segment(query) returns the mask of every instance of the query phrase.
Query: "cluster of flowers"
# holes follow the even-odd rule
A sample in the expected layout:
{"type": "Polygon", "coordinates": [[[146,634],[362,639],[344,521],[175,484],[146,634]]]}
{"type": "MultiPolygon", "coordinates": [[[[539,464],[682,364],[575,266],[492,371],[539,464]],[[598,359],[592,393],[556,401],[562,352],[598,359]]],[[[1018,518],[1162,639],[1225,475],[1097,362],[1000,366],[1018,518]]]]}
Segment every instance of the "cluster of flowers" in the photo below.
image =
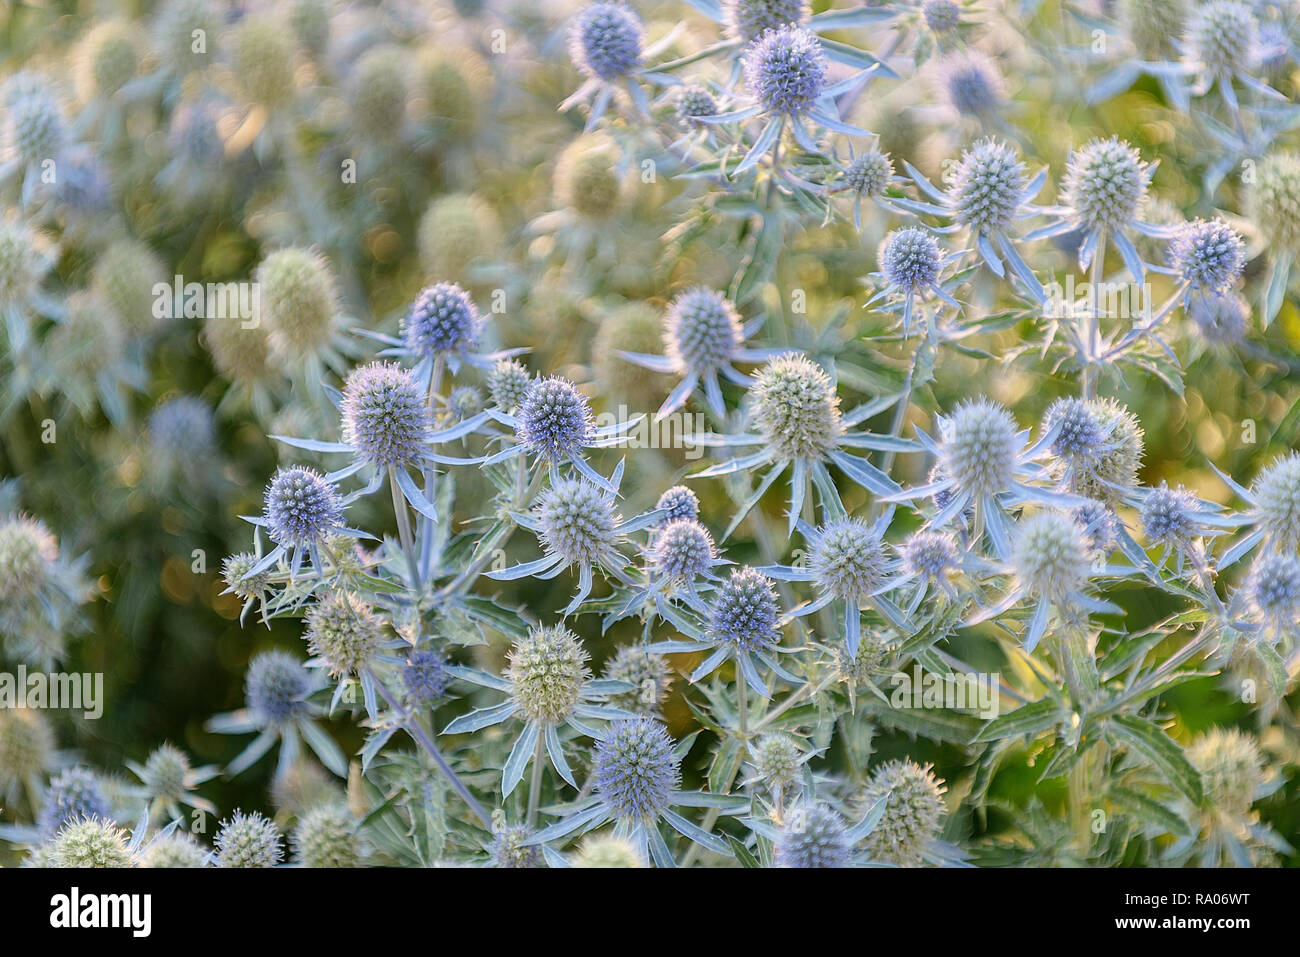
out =
{"type": "MultiPolygon", "coordinates": [[[[229,763],[198,768],[175,746],[158,747],[127,784],[96,774],[61,752],[40,712],[0,709],[0,797],[27,804],[30,821],[0,828],[31,864],[58,866],[276,866],[284,855],[281,821],[233,810],[208,845],[191,825],[221,812],[199,792],[216,775],[241,776],[275,751],[273,783],[297,864],[460,863],[504,866],[900,866],[1023,863],[1268,864],[1295,851],[1254,807],[1285,783],[1255,736],[1235,729],[1171,727],[1170,694],[1206,676],[1248,675],[1260,725],[1295,729],[1287,698],[1300,665],[1300,453],[1283,451],[1242,481],[1216,469],[1234,509],[1178,484],[1142,482],[1145,430],[1123,397],[1138,381],[1183,396],[1182,331],[1224,354],[1295,368],[1251,339],[1285,309],[1300,238],[1300,158],[1281,147],[1298,116],[1288,98],[1292,13],[1284,3],[1127,1],[1116,16],[1064,3],[1106,45],[1058,51],[1094,81],[1082,99],[1100,106],[1147,81],[1207,145],[1194,219],[1153,194],[1156,166],[1119,135],[1092,138],[1068,152],[1055,205],[1038,202],[1053,171],[1033,170],[992,36],[1016,17],[991,3],[927,0],[814,11],[804,0],[689,0],[696,16],[658,37],[630,4],[600,0],[573,13],[564,28],[580,84],[559,108],[587,125],[555,166],[557,208],[525,226],[529,255],[555,285],[532,297],[522,332],[505,313],[518,285],[491,250],[502,233],[477,195],[436,197],[417,226],[422,289],[387,318],[349,319],[329,257],[345,262],[350,239],[328,223],[329,201],[298,195],[288,241],[256,266],[257,324],[209,315],[203,337],[233,407],[257,416],[281,450],[245,549],[225,558],[221,576],[248,632],[299,619],[304,656],[277,647],[248,660],[244,709],[211,717],[207,731],[250,738],[229,763]],[[688,282],[657,311],[601,321],[602,394],[625,403],[661,389],[658,410],[601,425],[582,377],[547,338],[541,304],[583,300],[634,203],[631,169],[685,185],[663,244],[682,260],[695,242],[726,235],[732,282],[688,282]],[[806,230],[879,237],[864,319],[801,323],[793,261],[806,230]],[[937,183],[854,121],[865,92],[903,83],[909,66],[936,85],[933,118],[963,138],[937,183]],[[990,783],[1013,765],[1069,789],[1064,815],[1035,798],[1011,810],[1014,837],[980,839],[971,811],[1008,811],[990,783]],[[711,427],[682,435],[680,449],[710,456],[695,470],[638,466],[631,435],[698,403],[711,427]],[[952,400],[953,382],[1000,363],[1054,381],[1062,394],[1026,429],[993,380],[952,400]],[[953,682],[985,676],[993,661],[997,709],[899,703],[893,694],[905,667],[953,682]],[[964,749],[960,785],[907,753],[881,761],[872,742],[878,728],[964,749]],[[1113,291],[1165,286],[1162,303],[1118,316],[1113,291]],[[1086,273],[1091,295],[1065,301],[1050,269],[1086,273]],[[346,714],[365,732],[349,754],[328,727],[346,714]],[[731,503],[715,522],[707,495],[731,503]],[[1121,823],[1098,832],[1097,807],[1121,823]]],[[[161,271],[138,240],[110,240],[87,290],[49,301],[32,222],[60,216],[65,237],[96,219],[95,159],[47,196],[40,165],[80,155],[48,79],[23,71],[6,81],[6,135],[20,213],[0,229],[0,305],[21,396],[59,396],[122,423],[133,371],[162,334],[142,321],[141,278],[161,271]],[[74,359],[92,373],[86,395],[60,387],[74,359]]],[[[259,14],[234,22],[228,65],[239,88],[238,130],[224,129],[218,83],[194,96],[208,62],[176,53],[212,8],[176,0],[159,23],[157,71],[138,74],[134,26],[104,23],[85,37],[88,91],[79,124],[109,146],[134,97],[186,96],[171,114],[176,163],[206,164],[242,143],[307,190],[287,24],[259,14]]],[[[6,657],[54,662],[88,587],[40,522],[16,513],[0,525],[0,625],[6,657]]],[[[413,120],[410,51],[380,42],[345,62],[348,121],[332,131],[367,161],[471,140],[467,118],[413,120]]],[[[155,479],[216,497],[217,428],[205,400],[181,395],[155,409],[146,435],[155,479]]],[[[328,91],[328,5],[298,0],[287,21],[328,91]]],[[[238,185],[204,177],[202,194],[174,188],[167,200],[191,209],[238,185]]],[[[446,57],[420,67],[425,100],[453,85],[446,57]]],[[[194,165],[158,172],[159,183],[190,183],[194,165]]]]}

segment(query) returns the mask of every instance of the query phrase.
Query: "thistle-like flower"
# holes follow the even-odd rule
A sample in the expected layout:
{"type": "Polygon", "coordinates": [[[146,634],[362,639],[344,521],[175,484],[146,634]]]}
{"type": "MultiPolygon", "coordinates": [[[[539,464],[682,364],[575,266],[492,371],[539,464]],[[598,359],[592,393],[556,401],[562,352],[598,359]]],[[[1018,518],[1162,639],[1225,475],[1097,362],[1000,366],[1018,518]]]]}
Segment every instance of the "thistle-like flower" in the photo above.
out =
{"type": "Polygon", "coordinates": [[[942,796],[944,788],[928,767],[923,767],[909,760],[893,761],[877,767],[858,799],[859,808],[869,809],[884,801],[883,815],[878,825],[866,838],[863,844],[871,861],[906,867],[919,866],[935,856],[945,806],[942,796]]]}
{"type": "Polygon", "coordinates": [[[83,767],[72,767],[66,769],[52,779],[46,792],[36,822],[40,833],[48,837],[52,836],[67,824],[86,818],[111,819],[111,809],[100,779],[93,771],[83,767]]]}
{"type": "Polygon", "coordinates": [[[361,844],[357,831],[358,823],[345,806],[334,804],[315,807],[301,816],[291,836],[294,862],[304,867],[317,868],[352,868],[361,866],[363,857],[361,844]]]}
{"type": "MultiPolygon", "coordinates": [[[[893,397],[858,407],[846,414],[841,411],[835,384],[819,365],[802,355],[790,353],[771,359],[755,376],[749,391],[749,420],[755,431],[732,435],[695,435],[690,441],[706,446],[727,447],[762,445],[761,449],[704,469],[693,477],[719,476],[770,465],[760,484],[763,491],[788,469],[792,470],[788,527],[791,534],[800,515],[810,479],[820,496],[822,512],[827,518],[846,514],[827,467],[833,464],[855,482],[880,497],[900,490],[893,480],[863,457],[849,453],[848,449],[912,451],[917,447],[910,441],[850,429],[893,404],[893,397]]],[[[759,498],[755,496],[745,503],[732,521],[733,529],[759,498]]]]}
{"type": "Polygon", "coordinates": [[[278,866],[283,857],[282,835],[278,826],[257,812],[247,814],[237,809],[230,818],[222,822],[214,840],[217,866],[225,868],[266,868],[278,866]]]}
{"type": "Polygon", "coordinates": [[[127,761],[126,765],[143,783],[142,795],[150,802],[150,817],[155,818],[164,813],[166,821],[181,817],[183,806],[215,815],[217,810],[215,805],[195,793],[195,788],[218,775],[219,769],[212,765],[193,769],[187,754],[174,746],[164,743],[151,753],[143,766],[127,761]]]}
{"type": "Polygon", "coordinates": [[[948,56],[939,64],[938,73],[939,88],[951,107],[960,115],[984,121],[993,118],[1006,100],[1005,86],[1000,70],[992,59],[979,51],[969,51],[948,56]]]}
{"type": "Polygon", "coordinates": [[[676,297],[670,304],[664,318],[664,356],[620,351],[619,355],[631,362],[653,371],[681,376],[681,380],[665,400],[655,415],[656,422],[682,407],[700,385],[709,410],[720,419],[725,418],[726,408],[719,382],[719,376],[747,388],[753,380],[735,369],[734,362],[759,363],[769,358],[773,350],[748,348],[743,343],[762,326],[763,316],[743,324],[735,305],[722,295],[706,287],[694,287],[676,297]]]}
{"type": "Polygon", "coordinates": [[[854,847],[843,818],[824,804],[814,803],[799,806],[789,811],[774,847],[776,865],[785,868],[843,868],[849,866],[854,847]]]}
{"type": "Polygon", "coordinates": [[[587,126],[590,130],[606,113],[617,91],[625,91],[643,116],[651,115],[649,99],[642,85],[646,80],[658,82],[662,77],[645,67],[646,63],[664,50],[673,39],[671,33],[653,45],[644,45],[644,26],[636,12],[626,3],[598,0],[581,9],[571,21],[569,32],[569,52],[572,62],[586,79],[573,94],[561,104],[560,110],[565,111],[581,103],[591,103],[587,126]]]}
{"type": "Polygon", "coordinates": [[[1123,406],[1111,399],[1084,399],[1064,398],[1055,401],[1048,409],[1042,423],[1042,433],[1055,435],[1049,446],[1051,472],[1069,491],[1116,506],[1135,487],[1143,450],[1143,432],[1135,417],[1123,406]]]}
{"type": "Polygon", "coordinates": [[[1175,274],[1188,290],[1195,290],[1204,294],[1225,295],[1237,286],[1245,266],[1245,243],[1238,233],[1221,220],[1210,221],[1196,220],[1181,226],[1169,244],[1168,252],[1171,266],[1175,274]]]}
{"type": "Polygon", "coordinates": [[[589,657],[578,636],[562,625],[533,628],[512,646],[506,671],[499,677],[468,667],[452,666],[447,669],[452,676],[508,695],[505,703],[471,712],[448,723],[442,734],[466,733],[497,725],[517,715],[524,723],[503,768],[503,794],[509,796],[520,782],[542,740],[552,767],[565,782],[577,788],[559,732],[564,725],[580,736],[594,737],[598,733],[583,721],[627,718],[628,713],[604,703],[609,694],[629,692],[631,686],[619,680],[593,679],[586,665],[589,657]]]}
{"type": "Polygon", "coordinates": [[[1103,255],[1103,243],[1114,244],[1134,281],[1144,283],[1146,266],[1128,234],[1129,230],[1157,239],[1169,239],[1174,227],[1155,225],[1141,220],[1141,216],[1155,167],[1143,161],[1136,149],[1126,142],[1113,137],[1107,140],[1095,139],[1073,151],[1068,162],[1063,188],[1062,205],[1056,210],[1058,221],[1028,234],[1027,239],[1038,239],[1077,230],[1084,234],[1078,257],[1081,268],[1088,269],[1096,255],[1103,255]]]}
{"type": "Polygon", "coordinates": [[[245,680],[245,708],[213,716],[205,725],[210,732],[226,734],[257,734],[253,741],[226,766],[225,774],[233,776],[249,768],[280,743],[275,779],[280,782],[288,775],[299,757],[303,740],[330,770],[342,777],[347,776],[347,760],[338,746],[316,721],[324,712],[310,697],[319,687],[317,676],[292,654],[278,649],[259,653],[250,660],[245,680]]]}
{"type": "Polygon", "coordinates": [[[1241,522],[1251,530],[1227,549],[1217,562],[1219,570],[1228,568],[1262,543],[1272,550],[1293,555],[1300,546],[1300,453],[1294,452],[1276,459],[1259,472],[1250,488],[1246,489],[1216,468],[1220,478],[1249,506],[1241,514],[1241,522]]]}

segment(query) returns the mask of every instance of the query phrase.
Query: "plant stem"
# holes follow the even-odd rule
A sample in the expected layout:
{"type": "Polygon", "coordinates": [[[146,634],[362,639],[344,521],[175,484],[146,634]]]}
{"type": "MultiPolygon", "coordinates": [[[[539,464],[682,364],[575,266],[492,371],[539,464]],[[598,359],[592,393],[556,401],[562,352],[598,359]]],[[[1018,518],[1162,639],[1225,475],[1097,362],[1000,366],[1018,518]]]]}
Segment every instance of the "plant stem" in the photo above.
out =
{"type": "Polygon", "coordinates": [[[389,466],[389,482],[401,545],[406,558],[414,589],[417,595],[422,591],[422,584],[414,549],[414,544],[409,513],[397,482],[396,466],[389,466]]]}
{"type": "Polygon", "coordinates": [[[533,829],[536,823],[540,801],[543,765],[545,758],[545,729],[540,727],[535,748],[531,773],[526,823],[529,829],[533,829]]]}

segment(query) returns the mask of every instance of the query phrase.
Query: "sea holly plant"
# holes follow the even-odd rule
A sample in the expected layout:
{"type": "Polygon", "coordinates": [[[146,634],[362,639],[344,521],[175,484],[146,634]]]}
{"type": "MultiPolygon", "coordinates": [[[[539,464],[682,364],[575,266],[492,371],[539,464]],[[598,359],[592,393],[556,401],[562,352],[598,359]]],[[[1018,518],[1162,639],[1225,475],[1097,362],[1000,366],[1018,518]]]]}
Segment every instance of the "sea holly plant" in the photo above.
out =
{"type": "Polygon", "coordinates": [[[1268,866],[1298,863],[1296,678],[1300,675],[1300,383],[1293,267],[1300,248],[1300,157],[1293,10],[1240,0],[996,5],[979,0],[873,3],[737,0],[455,3],[434,18],[303,1],[228,19],[203,0],[163,0],[149,29],[130,12],[29,4],[4,29],[0,88],[0,867],[709,867],[1268,866]]]}

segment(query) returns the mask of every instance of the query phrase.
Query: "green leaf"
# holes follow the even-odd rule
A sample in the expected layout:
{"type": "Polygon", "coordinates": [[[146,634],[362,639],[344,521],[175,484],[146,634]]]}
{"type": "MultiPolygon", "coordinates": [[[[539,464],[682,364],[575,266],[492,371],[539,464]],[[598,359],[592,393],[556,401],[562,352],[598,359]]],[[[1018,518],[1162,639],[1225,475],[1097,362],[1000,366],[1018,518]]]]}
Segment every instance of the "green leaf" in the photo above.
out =
{"type": "Polygon", "coordinates": [[[1113,739],[1127,744],[1151,761],[1174,786],[1199,806],[1203,799],[1203,788],[1200,774],[1190,763],[1177,743],[1151,721],[1137,717],[1117,716],[1108,720],[1106,727],[1113,739]]]}
{"type": "Polygon", "coordinates": [[[1063,720],[1064,715],[1060,706],[1054,699],[1047,698],[1025,705],[994,719],[984,726],[974,738],[973,742],[986,742],[1010,737],[1034,735],[1053,728],[1063,720]]]}
{"type": "Polygon", "coordinates": [[[1160,828],[1164,832],[1186,837],[1192,836],[1193,832],[1189,824],[1180,816],[1165,806],[1131,789],[1116,785],[1110,788],[1110,796],[1124,809],[1141,820],[1160,828]]]}

